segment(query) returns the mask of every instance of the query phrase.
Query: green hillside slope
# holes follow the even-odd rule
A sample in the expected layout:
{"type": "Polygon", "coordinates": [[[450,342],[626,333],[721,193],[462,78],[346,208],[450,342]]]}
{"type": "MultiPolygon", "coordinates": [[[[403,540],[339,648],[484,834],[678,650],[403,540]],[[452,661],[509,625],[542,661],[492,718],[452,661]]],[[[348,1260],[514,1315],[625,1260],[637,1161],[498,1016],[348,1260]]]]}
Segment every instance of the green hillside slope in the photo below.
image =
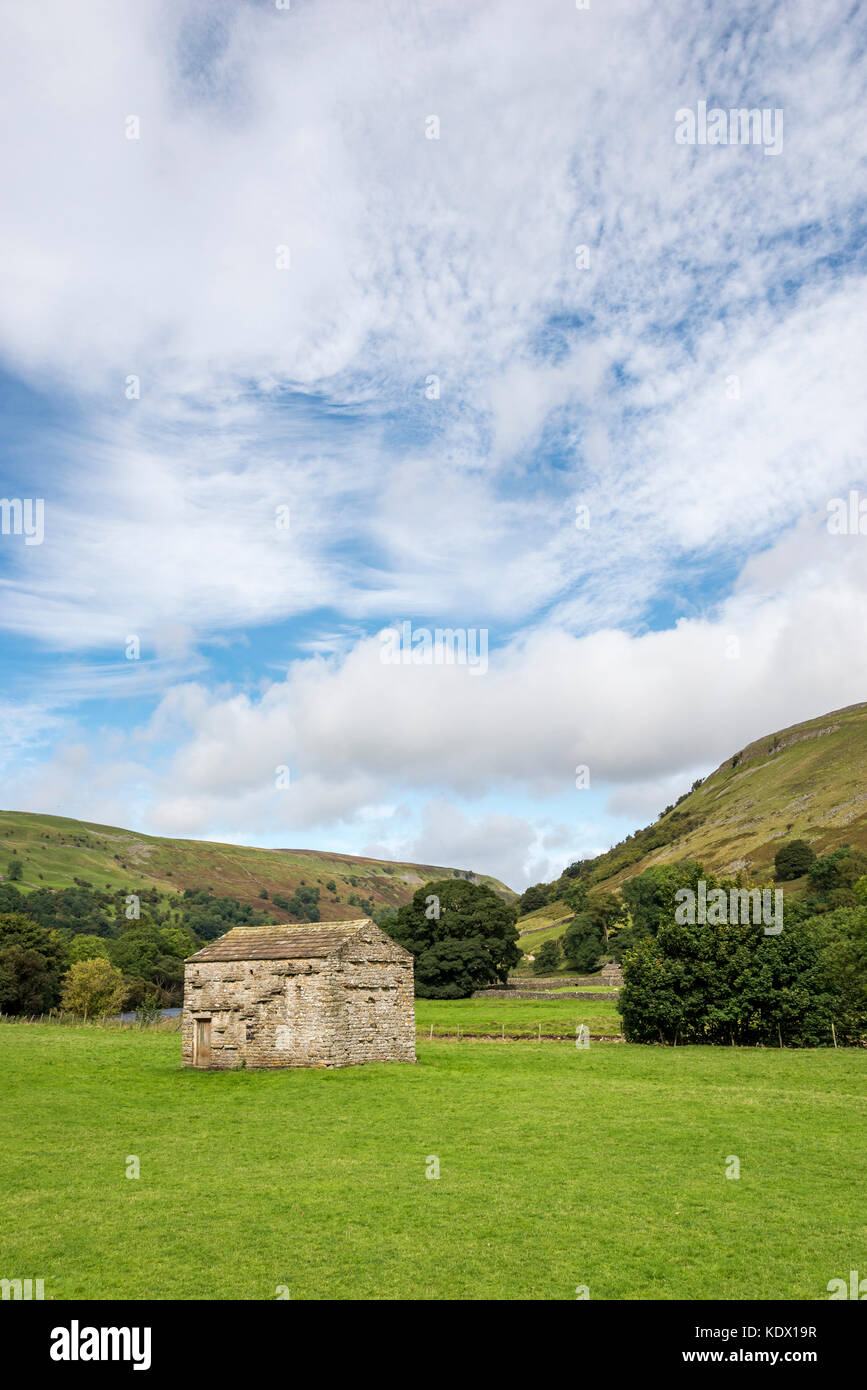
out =
{"type": "Polygon", "coordinates": [[[448,867],[389,861],[308,850],[269,849],[151,836],[119,828],[56,816],[0,811],[0,876],[5,876],[14,851],[22,863],[22,877],[17,886],[25,891],[36,887],[63,888],[82,880],[96,888],[158,888],[166,891],[211,887],[216,895],[228,894],[268,912],[275,921],[288,920],[288,914],[271,903],[274,893],[290,897],[300,885],[320,889],[319,907],[322,921],[365,915],[361,906],[349,903],[350,896],[378,907],[402,905],[427,880],[457,876],[488,884],[511,901],[514,892],[494,878],[448,867]]]}
{"type": "Polygon", "coordinates": [[[590,883],[612,889],[650,866],[673,860],[698,859],[706,868],[731,874],[741,870],[754,879],[769,876],[780,844],[795,837],[806,840],[819,855],[846,843],[867,851],[867,704],[861,703],[802,723],[759,739],[733,754],[675,807],[669,809],[651,825],[590,862],[582,876],[590,883]]]}

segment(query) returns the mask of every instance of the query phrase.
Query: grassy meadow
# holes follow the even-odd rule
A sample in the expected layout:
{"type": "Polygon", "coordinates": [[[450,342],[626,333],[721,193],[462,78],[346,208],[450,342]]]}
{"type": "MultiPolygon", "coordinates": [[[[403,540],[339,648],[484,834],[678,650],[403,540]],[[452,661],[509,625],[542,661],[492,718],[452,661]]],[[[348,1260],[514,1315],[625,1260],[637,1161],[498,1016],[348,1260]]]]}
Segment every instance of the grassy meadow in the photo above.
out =
{"type": "MultiPolygon", "coordinates": [[[[525,954],[525,958],[520,962],[513,973],[518,976],[532,974],[532,968],[526,957],[538,950],[545,941],[561,938],[574,912],[566,903],[559,900],[542,908],[520,917],[517,924],[519,935],[517,944],[525,954]]],[[[566,972],[567,968],[564,963],[554,973],[566,972]]]]}
{"type": "Polygon", "coordinates": [[[578,1285],[589,1285],[591,1299],[827,1299],[827,1281],[864,1266],[867,1243],[862,1187],[867,1081],[867,1052],[644,1047],[601,1043],[579,1051],[571,1043],[419,1042],[417,1066],[387,1064],[345,1069],[217,1073],[184,1071],[177,1033],[0,1023],[0,1219],[3,1277],[44,1278],[46,1298],[272,1299],[283,1285],[294,1299],[573,1299],[578,1285]],[[740,1180],[725,1178],[728,1155],[741,1159],[740,1180]],[[124,1175],[132,1155],[141,1162],[138,1180],[124,1175]],[[425,1177],[431,1155],[440,1161],[439,1179],[425,1177]]]}
{"type": "Polygon", "coordinates": [[[543,1036],[565,1037],[574,1036],[578,1023],[588,1024],[591,1035],[608,1036],[621,1034],[622,1022],[616,1008],[616,1000],[553,999],[541,993],[538,1000],[509,1000],[474,998],[449,1001],[416,999],[416,1031],[424,1037],[433,1026],[434,1037],[456,1037],[458,1027],[465,1036],[505,1036],[513,1039],[537,1036],[540,1022],[543,1036]]]}

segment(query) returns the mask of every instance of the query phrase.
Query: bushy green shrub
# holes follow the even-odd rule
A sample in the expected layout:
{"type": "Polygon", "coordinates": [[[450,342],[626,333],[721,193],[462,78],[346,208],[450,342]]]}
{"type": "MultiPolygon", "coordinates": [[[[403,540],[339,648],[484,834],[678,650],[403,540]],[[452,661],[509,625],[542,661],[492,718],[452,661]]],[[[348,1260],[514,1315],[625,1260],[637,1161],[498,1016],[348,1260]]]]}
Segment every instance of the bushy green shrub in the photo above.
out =
{"type": "Polygon", "coordinates": [[[775,870],[777,879],[781,881],[788,881],[800,877],[808,871],[816,859],[816,855],[807,842],[801,839],[794,839],[781,846],[775,856],[775,870]]]}
{"type": "Polygon", "coordinates": [[[542,943],[534,953],[534,959],[532,963],[533,972],[540,975],[557,969],[561,962],[562,954],[559,940],[549,939],[542,943]]]}

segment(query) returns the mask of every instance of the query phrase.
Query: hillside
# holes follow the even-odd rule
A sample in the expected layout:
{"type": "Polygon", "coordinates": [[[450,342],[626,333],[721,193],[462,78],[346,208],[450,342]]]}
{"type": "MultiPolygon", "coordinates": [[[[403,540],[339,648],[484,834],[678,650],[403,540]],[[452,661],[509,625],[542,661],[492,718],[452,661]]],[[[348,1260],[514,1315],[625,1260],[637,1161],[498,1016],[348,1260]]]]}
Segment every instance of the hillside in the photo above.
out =
{"type": "Polygon", "coordinates": [[[731,874],[742,870],[754,880],[772,875],[774,856],[782,841],[801,837],[820,855],[846,843],[867,851],[867,703],[842,709],[760,738],[734,753],[700,784],[652,824],[586,864],[581,877],[593,885],[613,889],[650,866],[672,860],[697,859],[707,868],[731,874]]]}
{"type": "Polygon", "coordinates": [[[323,922],[364,915],[362,907],[349,903],[350,895],[377,908],[401,906],[421,884],[433,879],[455,876],[486,883],[511,901],[515,894],[496,879],[449,867],[390,861],[308,850],[268,849],[152,836],[124,829],[55,816],[0,810],[0,878],[5,874],[13,849],[22,861],[23,875],[17,886],[22,889],[71,887],[78,879],[96,888],[182,890],[186,888],[212,888],[215,894],[235,897],[269,913],[275,921],[289,920],[288,914],[269,901],[275,893],[289,897],[301,886],[320,888],[319,908],[323,922]]]}

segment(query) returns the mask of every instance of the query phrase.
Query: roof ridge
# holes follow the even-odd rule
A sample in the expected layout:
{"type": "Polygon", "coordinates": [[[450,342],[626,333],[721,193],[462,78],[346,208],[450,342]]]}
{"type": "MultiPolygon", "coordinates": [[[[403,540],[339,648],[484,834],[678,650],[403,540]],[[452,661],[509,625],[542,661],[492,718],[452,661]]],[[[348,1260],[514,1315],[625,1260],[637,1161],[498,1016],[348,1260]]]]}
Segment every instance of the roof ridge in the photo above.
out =
{"type": "Polygon", "coordinates": [[[235,932],[242,933],[281,932],[304,928],[305,930],[326,929],[339,927],[360,926],[373,920],[368,917],[322,921],[275,923],[270,923],[257,925],[251,924],[237,924],[231,927],[225,935],[235,932]]]}

